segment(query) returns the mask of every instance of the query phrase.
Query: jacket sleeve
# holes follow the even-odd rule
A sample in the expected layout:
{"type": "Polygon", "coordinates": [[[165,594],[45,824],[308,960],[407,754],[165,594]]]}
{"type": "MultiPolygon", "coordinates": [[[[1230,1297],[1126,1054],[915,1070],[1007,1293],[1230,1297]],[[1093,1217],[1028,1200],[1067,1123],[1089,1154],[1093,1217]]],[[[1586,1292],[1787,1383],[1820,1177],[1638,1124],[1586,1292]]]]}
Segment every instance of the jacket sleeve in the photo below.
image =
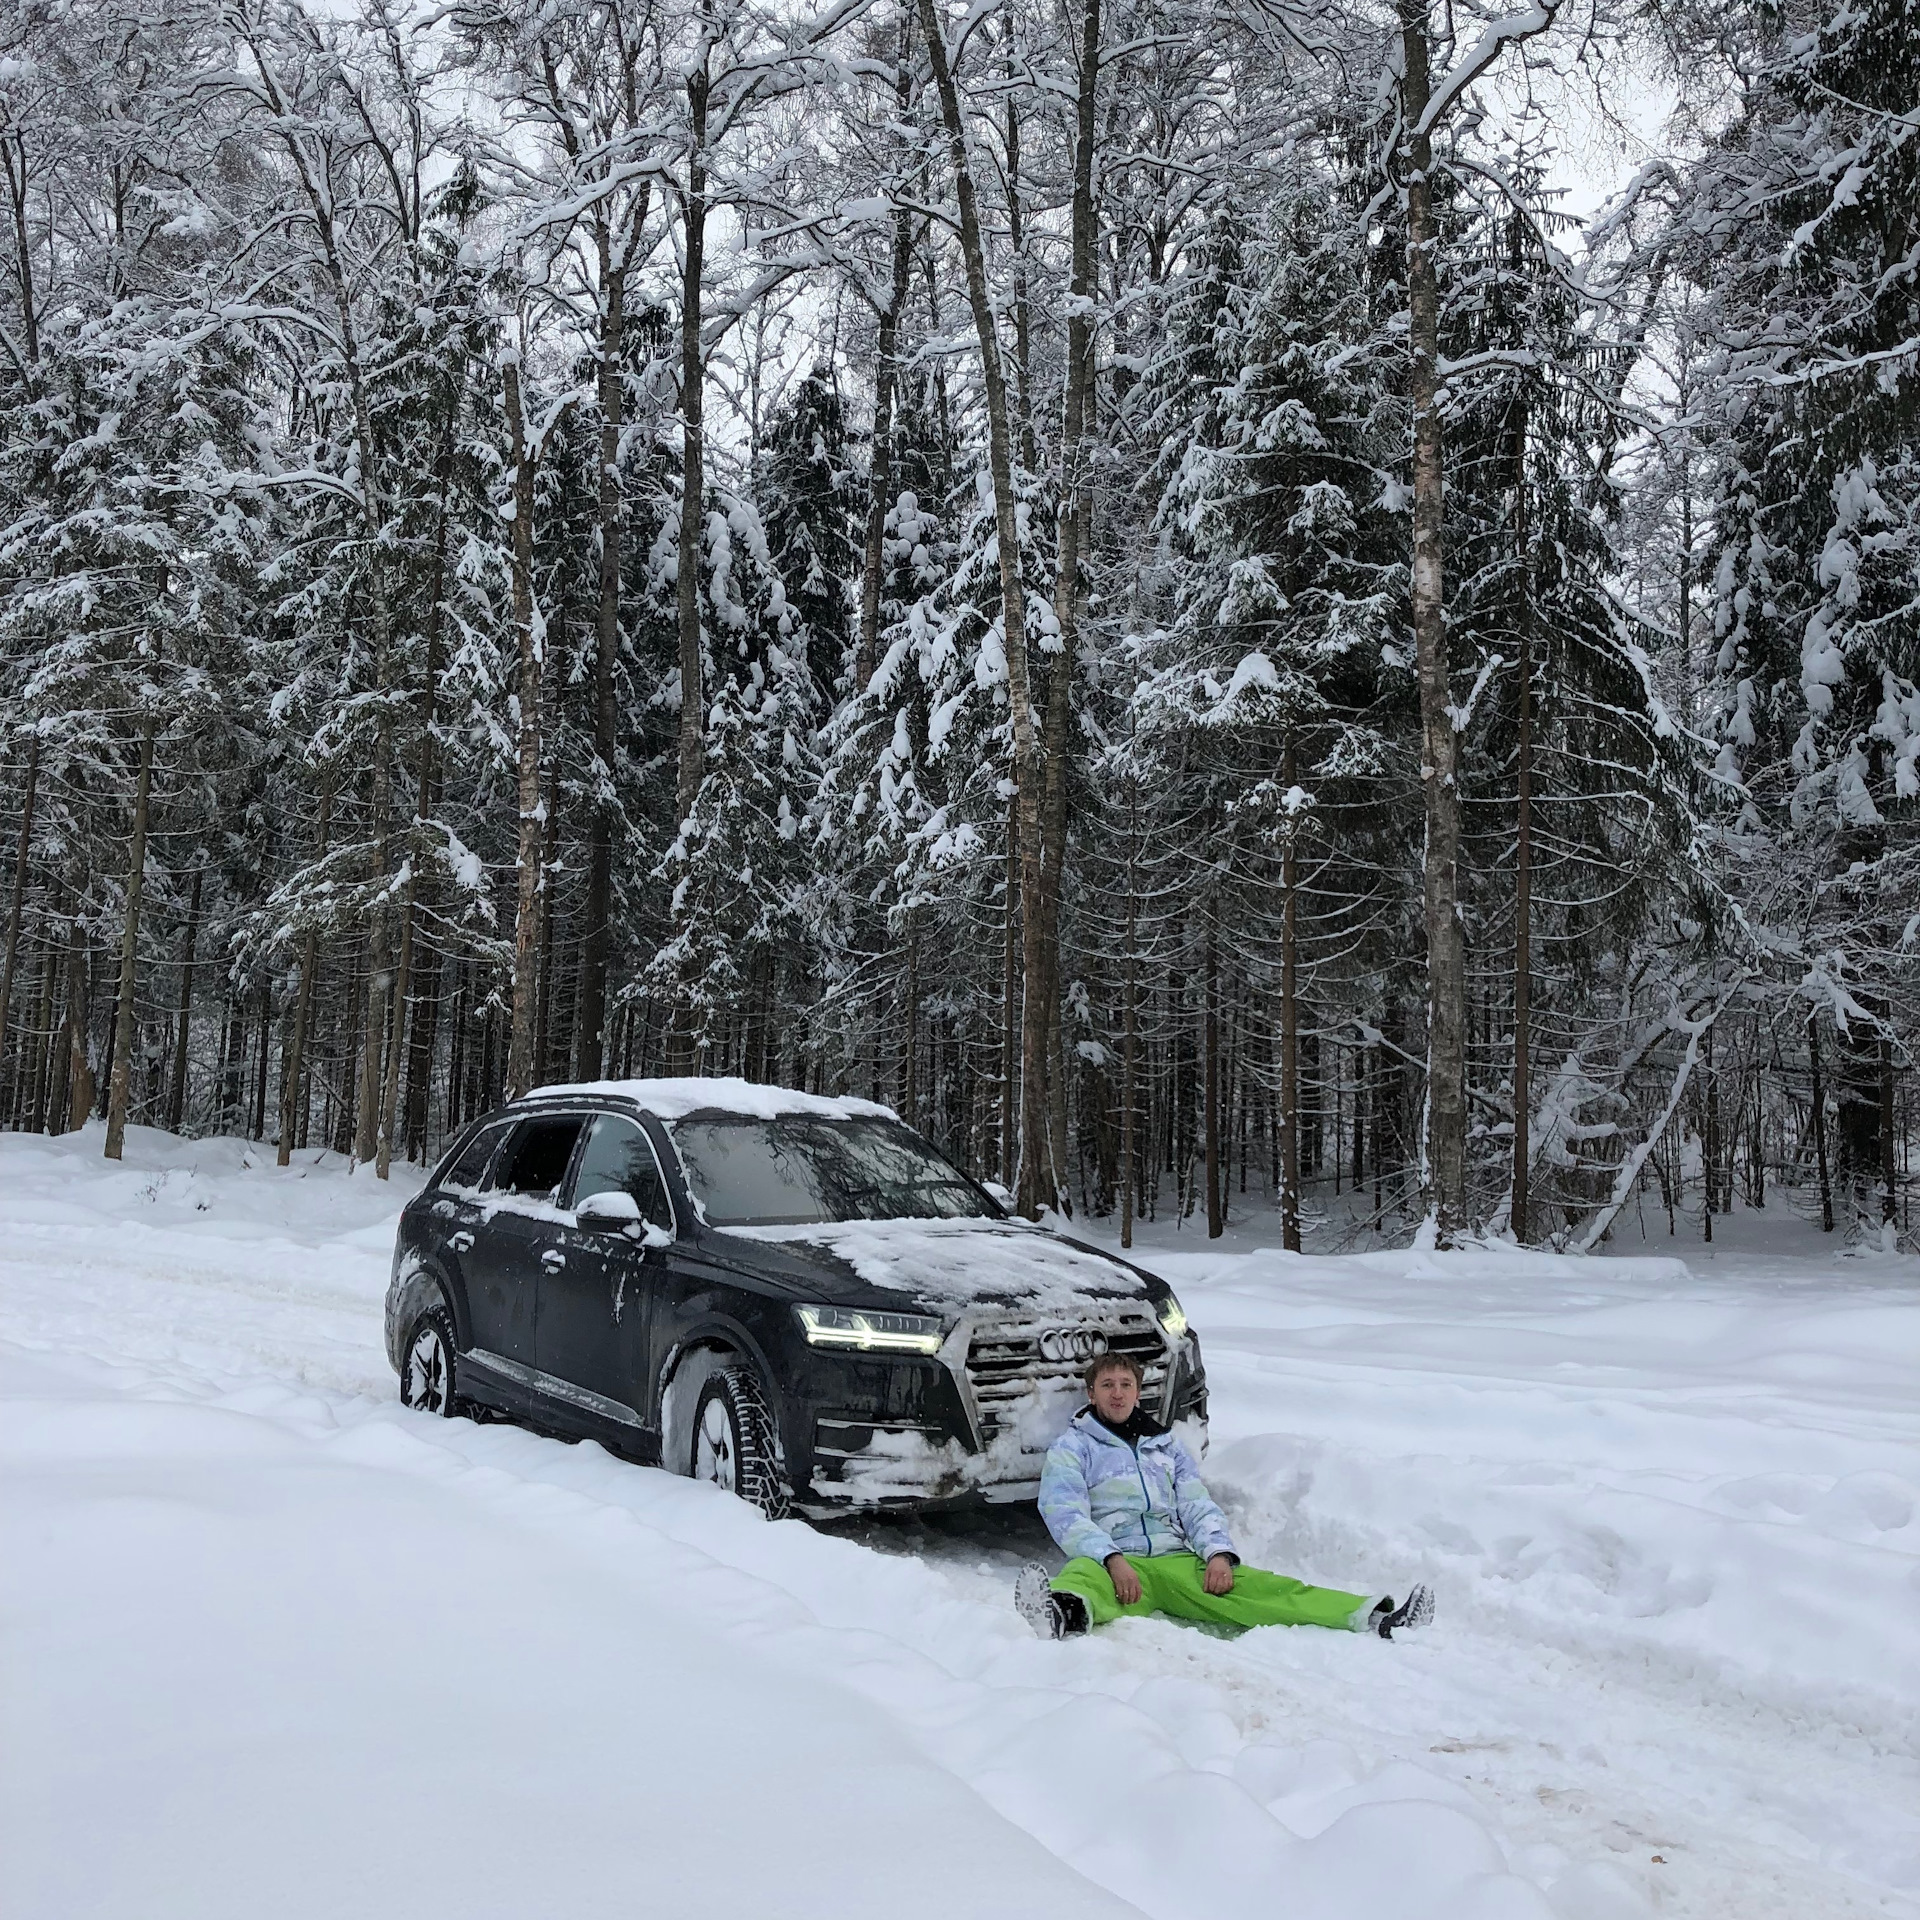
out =
{"type": "Polygon", "coordinates": [[[1180,1527],[1192,1552],[1203,1561],[1220,1553],[1239,1563],[1225,1518],[1198,1475],[1197,1468],[1185,1447],[1176,1441],[1171,1448],[1175,1499],[1180,1527]]]}
{"type": "Polygon", "coordinates": [[[1101,1561],[1117,1550],[1112,1538],[1091,1519],[1090,1494],[1084,1460],[1070,1432],[1052,1444],[1045,1462],[1039,1497],[1039,1513],[1055,1541],[1071,1558],[1083,1557],[1101,1561]]]}

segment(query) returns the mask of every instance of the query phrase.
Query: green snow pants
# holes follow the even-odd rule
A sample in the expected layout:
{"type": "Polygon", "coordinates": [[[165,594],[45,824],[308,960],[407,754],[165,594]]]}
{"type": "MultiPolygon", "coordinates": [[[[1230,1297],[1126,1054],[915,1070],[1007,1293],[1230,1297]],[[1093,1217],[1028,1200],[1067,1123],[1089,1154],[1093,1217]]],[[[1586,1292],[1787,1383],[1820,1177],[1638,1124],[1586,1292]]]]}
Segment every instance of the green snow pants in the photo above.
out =
{"type": "Polygon", "coordinates": [[[1138,1602],[1122,1606],[1103,1563],[1084,1557],[1070,1560],[1052,1580],[1053,1591],[1076,1594],[1086,1605],[1091,1625],[1103,1625],[1124,1616],[1164,1615],[1235,1630],[1268,1625],[1312,1625],[1343,1630],[1364,1622],[1369,1596],[1309,1586],[1299,1580],[1243,1565],[1236,1567],[1233,1589],[1220,1597],[1204,1589],[1205,1563],[1189,1552],[1154,1556],[1124,1556],[1139,1576],[1143,1594],[1138,1602]]]}

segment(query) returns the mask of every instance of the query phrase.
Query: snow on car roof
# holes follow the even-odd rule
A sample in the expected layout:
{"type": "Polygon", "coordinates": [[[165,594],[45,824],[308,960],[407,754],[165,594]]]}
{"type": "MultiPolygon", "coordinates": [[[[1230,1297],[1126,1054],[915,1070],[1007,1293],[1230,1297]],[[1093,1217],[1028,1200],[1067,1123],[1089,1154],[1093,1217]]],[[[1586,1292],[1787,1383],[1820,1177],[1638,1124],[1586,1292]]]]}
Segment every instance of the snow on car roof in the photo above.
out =
{"type": "Polygon", "coordinates": [[[534,1090],[539,1099],[576,1097],[584,1095],[615,1096],[631,1100],[664,1121],[683,1118],[696,1113],[719,1112],[740,1117],[766,1119],[799,1115],[823,1118],[897,1118],[893,1110],[876,1102],[850,1097],[826,1097],[734,1077],[679,1077],[628,1079],[546,1085],[534,1090]]]}

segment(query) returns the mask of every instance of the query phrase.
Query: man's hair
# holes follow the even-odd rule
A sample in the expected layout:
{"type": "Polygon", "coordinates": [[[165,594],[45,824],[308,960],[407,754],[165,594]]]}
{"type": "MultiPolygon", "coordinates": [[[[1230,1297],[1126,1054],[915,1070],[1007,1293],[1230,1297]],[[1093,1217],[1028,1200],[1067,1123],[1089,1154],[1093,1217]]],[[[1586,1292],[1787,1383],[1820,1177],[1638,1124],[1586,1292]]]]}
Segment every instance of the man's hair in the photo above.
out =
{"type": "Polygon", "coordinates": [[[1110,1350],[1099,1353],[1088,1363],[1083,1376],[1086,1390],[1091,1395],[1100,1376],[1109,1370],[1122,1370],[1131,1374],[1137,1387],[1144,1388],[1144,1370],[1139,1360],[1130,1354],[1110,1350]]]}

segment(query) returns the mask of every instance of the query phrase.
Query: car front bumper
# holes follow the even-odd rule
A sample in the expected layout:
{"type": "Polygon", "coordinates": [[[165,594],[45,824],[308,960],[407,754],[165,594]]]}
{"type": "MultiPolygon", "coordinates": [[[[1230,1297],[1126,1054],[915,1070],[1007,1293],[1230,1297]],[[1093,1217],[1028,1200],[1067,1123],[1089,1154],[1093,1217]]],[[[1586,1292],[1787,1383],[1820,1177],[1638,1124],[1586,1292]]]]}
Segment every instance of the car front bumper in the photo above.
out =
{"type": "Polygon", "coordinates": [[[937,1356],[918,1360],[811,1355],[812,1391],[792,1397],[785,1441],[796,1506],[816,1516],[858,1510],[1025,1502],[1036,1499],[1046,1452],[1086,1400],[1081,1377],[1088,1334],[1141,1360],[1146,1377],[1143,1399],[1149,1411],[1174,1426],[1197,1457],[1206,1450],[1206,1378],[1196,1338],[1169,1339],[1144,1309],[1093,1327],[1070,1328],[970,1314],[953,1330],[937,1356]]]}

